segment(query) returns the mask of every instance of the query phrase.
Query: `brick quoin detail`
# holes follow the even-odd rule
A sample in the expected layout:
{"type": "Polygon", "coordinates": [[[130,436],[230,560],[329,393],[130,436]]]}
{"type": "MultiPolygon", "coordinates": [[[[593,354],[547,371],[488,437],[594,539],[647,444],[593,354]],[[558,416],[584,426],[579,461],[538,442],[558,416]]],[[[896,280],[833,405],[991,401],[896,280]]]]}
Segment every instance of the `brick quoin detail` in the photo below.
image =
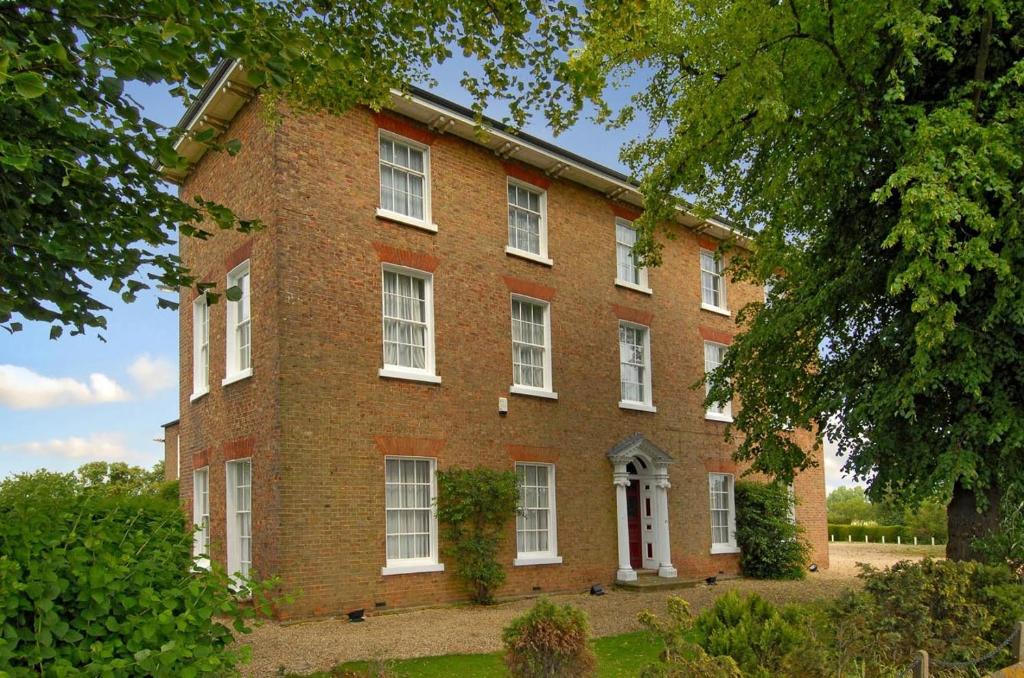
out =
{"type": "Polygon", "coordinates": [[[509,291],[515,294],[531,297],[546,301],[552,301],[555,295],[555,289],[536,283],[509,276],[501,276],[509,291]]]}
{"type": "Polygon", "coordinates": [[[615,216],[630,221],[635,221],[642,215],[642,211],[635,207],[629,206],[619,203],[610,203],[609,206],[615,216]]]}
{"type": "Polygon", "coordinates": [[[374,440],[380,452],[385,455],[398,456],[412,456],[437,457],[447,441],[441,439],[378,436],[374,440]]]}
{"type": "Polygon", "coordinates": [[[731,345],[733,338],[730,333],[700,325],[698,329],[703,340],[727,345],[731,345]]]}
{"type": "Polygon", "coordinates": [[[225,259],[225,267],[228,272],[246,260],[251,258],[253,243],[251,239],[230,253],[225,259]]]}
{"type": "Polygon", "coordinates": [[[643,325],[650,326],[652,323],[654,315],[650,312],[632,308],[613,303],[611,306],[613,312],[618,319],[643,325]]]}
{"type": "Polygon", "coordinates": [[[508,176],[512,177],[520,181],[528,183],[544,190],[548,189],[551,183],[550,179],[539,172],[529,169],[517,163],[505,161],[503,166],[508,176]]]}
{"type": "Polygon", "coordinates": [[[380,261],[433,273],[440,263],[438,258],[428,254],[395,248],[379,242],[373,242],[373,247],[376,251],[380,261]]]}
{"type": "Polygon", "coordinates": [[[699,246],[703,249],[708,250],[713,252],[717,250],[720,244],[718,241],[704,237],[699,237],[698,240],[699,246]]]}
{"type": "Polygon", "coordinates": [[[223,453],[225,461],[247,458],[253,456],[253,452],[255,447],[255,440],[253,436],[247,437],[227,442],[223,444],[223,453]]]}
{"type": "Polygon", "coordinates": [[[378,128],[413,140],[426,145],[431,145],[437,140],[437,135],[421,127],[403,119],[381,112],[373,114],[378,128]]]}
{"type": "Polygon", "coordinates": [[[513,444],[507,444],[506,449],[509,456],[512,460],[519,462],[557,463],[559,456],[558,451],[553,448],[532,446],[513,444]]]}

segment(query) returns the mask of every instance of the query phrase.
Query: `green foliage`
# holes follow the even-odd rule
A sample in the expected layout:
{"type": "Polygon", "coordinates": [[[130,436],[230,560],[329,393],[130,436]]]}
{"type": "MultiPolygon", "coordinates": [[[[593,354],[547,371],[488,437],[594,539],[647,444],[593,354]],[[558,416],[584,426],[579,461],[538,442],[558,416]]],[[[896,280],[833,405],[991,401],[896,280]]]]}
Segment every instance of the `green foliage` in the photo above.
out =
{"type": "Polygon", "coordinates": [[[930,544],[931,537],[935,536],[935,544],[944,544],[946,540],[946,534],[923,534],[915,529],[905,526],[867,525],[840,525],[828,524],[828,531],[831,538],[838,542],[842,541],[865,542],[865,536],[868,543],[880,543],[884,535],[886,543],[893,544],[897,543],[898,536],[903,544],[912,544],[916,536],[919,544],[930,544]]]}
{"type": "Polygon", "coordinates": [[[467,469],[455,468],[437,472],[438,491],[437,515],[443,531],[444,548],[454,561],[454,573],[470,585],[474,601],[485,604],[492,602],[494,592],[504,581],[506,573],[496,557],[509,523],[515,516],[519,501],[519,492],[515,473],[510,471],[497,471],[485,468],[467,469]]]}
{"type": "Polygon", "coordinates": [[[766,484],[751,482],[738,482],[735,489],[736,519],[736,541],[741,551],[740,565],[744,575],[762,579],[801,579],[805,577],[809,548],[802,536],[802,529],[791,520],[795,499],[785,486],[776,483],[766,484]]]}
{"type": "Polygon", "coordinates": [[[1024,591],[1005,566],[990,566],[973,562],[938,561],[928,559],[918,562],[903,561],[882,572],[863,565],[864,590],[847,592],[833,607],[835,654],[839,662],[859,663],[868,677],[884,675],[887,668],[909,666],[917,650],[925,649],[932,657],[946,661],[970,660],[984,655],[1009,635],[1024,608],[1024,591]]]}
{"type": "Polygon", "coordinates": [[[511,675],[517,678],[555,678],[563,676],[587,676],[593,674],[595,666],[594,656],[588,644],[590,629],[586,614],[578,608],[568,604],[560,606],[545,598],[540,598],[531,610],[511,622],[503,631],[502,638],[505,650],[505,663],[511,675]]]}
{"type": "Polygon", "coordinates": [[[710,656],[694,639],[694,624],[687,601],[674,595],[667,599],[668,619],[659,619],[648,610],[638,614],[638,622],[661,640],[663,647],[657,662],[646,666],[641,673],[642,678],[738,678],[742,675],[735,661],[729,656],[710,656]]]}
{"type": "Polygon", "coordinates": [[[120,462],[111,462],[97,461],[87,463],[79,467],[73,474],[75,481],[85,489],[108,496],[118,495],[127,496],[156,495],[164,491],[164,469],[162,460],[150,470],[120,462]]]}
{"type": "Polygon", "coordinates": [[[879,508],[870,501],[863,487],[849,487],[841,486],[829,493],[826,502],[828,514],[828,523],[833,524],[849,524],[855,521],[864,522],[877,521],[879,508]]]}
{"type": "Polygon", "coordinates": [[[1024,581],[1024,488],[1015,488],[1014,491],[1007,492],[1003,497],[1002,518],[999,530],[977,540],[974,545],[980,557],[990,564],[1007,564],[1023,583],[1024,581]]]}
{"type": "Polygon", "coordinates": [[[242,605],[230,591],[228,577],[221,570],[192,572],[192,535],[177,503],[150,496],[107,495],[76,484],[70,475],[41,472],[0,481],[0,627],[0,665],[11,675],[142,675],[165,676],[232,675],[249,650],[235,643],[231,630],[247,632],[246,620],[268,610],[265,594],[275,582],[244,581],[244,585],[253,595],[253,605],[242,605]]]}
{"type": "Polygon", "coordinates": [[[796,650],[803,640],[798,621],[793,613],[782,614],[776,607],[755,594],[742,596],[735,591],[729,591],[715,601],[714,605],[697,617],[694,627],[697,635],[697,641],[710,656],[730,656],[746,676],[767,678],[783,674],[782,669],[787,656],[796,650]]]}
{"type": "MultiPolygon", "coordinates": [[[[552,56],[568,46],[575,5],[559,0],[542,4],[513,0],[494,6],[469,0],[398,3],[232,0],[68,0],[55,9],[52,3],[9,3],[0,26],[0,242],[0,326],[11,331],[21,330],[20,318],[51,324],[51,338],[60,337],[66,325],[75,333],[106,327],[105,306],[90,292],[95,280],[130,302],[151,285],[210,287],[185,270],[170,248],[179,236],[207,238],[220,229],[253,230],[269,215],[248,213],[245,205],[220,205],[200,197],[188,205],[165,189],[158,166],[181,170],[185,164],[173,146],[182,130],[168,128],[144,117],[132,94],[147,85],[156,85],[188,104],[219,62],[236,58],[246,66],[252,84],[262,87],[268,112],[284,100],[295,110],[322,109],[335,114],[361,102],[379,108],[393,88],[404,89],[409,82],[430,82],[428,68],[459,53],[491,62],[481,75],[467,76],[464,84],[475,93],[514,87],[526,52],[541,74],[553,72],[552,56]]],[[[239,152],[240,142],[205,130],[192,136],[213,151],[239,152]]],[[[175,307],[174,298],[160,298],[161,307],[175,307]]]]}

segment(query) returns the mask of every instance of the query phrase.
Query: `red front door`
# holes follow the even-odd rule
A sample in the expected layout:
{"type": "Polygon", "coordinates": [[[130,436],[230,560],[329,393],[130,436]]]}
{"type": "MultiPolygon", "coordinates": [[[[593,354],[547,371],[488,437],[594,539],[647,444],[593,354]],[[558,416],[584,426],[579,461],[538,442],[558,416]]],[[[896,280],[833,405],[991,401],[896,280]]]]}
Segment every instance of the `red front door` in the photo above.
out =
{"type": "Polygon", "coordinates": [[[640,486],[638,480],[633,479],[628,487],[626,492],[627,502],[627,515],[630,563],[634,570],[641,569],[643,562],[640,505],[640,486]]]}

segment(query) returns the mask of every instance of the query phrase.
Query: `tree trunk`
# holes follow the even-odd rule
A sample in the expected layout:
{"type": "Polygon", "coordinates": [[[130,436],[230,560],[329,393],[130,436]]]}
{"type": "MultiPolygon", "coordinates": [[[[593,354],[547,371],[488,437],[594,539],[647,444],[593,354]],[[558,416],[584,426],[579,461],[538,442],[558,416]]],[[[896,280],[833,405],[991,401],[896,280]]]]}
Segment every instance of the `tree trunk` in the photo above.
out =
{"type": "Polygon", "coordinates": [[[984,510],[979,512],[976,492],[972,489],[966,488],[958,481],[955,486],[951,500],[947,508],[948,530],[948,540],[946,550],[946,557],[951,560],[960,561],[976,559],[977,555],[972,546],[973,540],[1000,529],[1000,503],[1002,495],[1000,488],[993,486],[978,491],[986,497],[987,503],[984,510]]]}

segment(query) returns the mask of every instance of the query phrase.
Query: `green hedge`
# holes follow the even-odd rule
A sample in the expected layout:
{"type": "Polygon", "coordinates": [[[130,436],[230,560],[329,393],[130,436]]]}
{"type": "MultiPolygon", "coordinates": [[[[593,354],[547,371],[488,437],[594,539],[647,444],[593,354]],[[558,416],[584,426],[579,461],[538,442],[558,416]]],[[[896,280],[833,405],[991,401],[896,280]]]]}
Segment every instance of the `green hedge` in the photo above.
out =
{"type": "Polygon", "coordinates": [[[736,529],[736,540],[740,550],[740,567],[745,576],[763,579],[801,579],[805,577],[808,557],[808,547],[798,526],[791,521],[792,498],[785,485],[740,481],[735,485],[736,529]]]}
{"type": "MultiPolygon", "coordinates": [[[[0,675],[21,676],[118,675],[172,676],[233,675],[249,649],[235,643],[229,624],[239,631],[247,631],[245,621],[255,610],[238,602],[223,571],[192,573],[192,533],[177,503],[156,497],[102,496],[76,485],[65,476],[41,472],[0,482],[0,675]]],[[[265,585],[246,580],[257,608],[262,609],[265,585]]]]}
{"type": "MultiPolygon", "coordinates": [[[[903,544],[912,543],[915,536],[910,528],[902,526],[857,525],[829,524],[828,529],[831,541],[843,541],[864,542],[866,536],[869,543],[881,543],[883,535],[886,543],[897,543],[897,537],[901,537],[903,544]]],[[[945,535],[935,535],[935,544],[945,544],[946,539],[945,535]]],[[[930,537],[924,537],[918,536],[918,544],[930,544],[930,537]]]]}

